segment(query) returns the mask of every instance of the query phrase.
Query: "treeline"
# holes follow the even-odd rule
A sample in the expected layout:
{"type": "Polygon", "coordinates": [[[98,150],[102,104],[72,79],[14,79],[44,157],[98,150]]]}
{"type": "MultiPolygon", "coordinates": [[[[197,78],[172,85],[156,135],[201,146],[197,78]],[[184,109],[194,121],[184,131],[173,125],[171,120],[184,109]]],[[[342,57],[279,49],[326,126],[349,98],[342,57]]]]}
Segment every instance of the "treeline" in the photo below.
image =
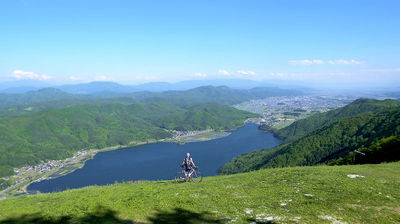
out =
{"type": "Polygon", "coordinates": [[[360,164],[375,164],[383,162],[389,162],[396,161],[400,160],[400,135],[392,136],[382,139],[376,143],[371,146],[367,147],[363,147],[351,152],[346,156],[335,161],[329,163],[329,165],[337,165],[360,164]]]}
{"type": "MultiPolygon", "coordinates": [[[[304,124],[312,130],[306,130],[302,125],[296,124],[302,136],[297,131],[292,133],[286,141],[293,138],[297,138],[297,140],[289,142],[283,145],[270,149],[266,149],[252,152],[238,157],[223,166],[221,170],[223,174],[243,172],[270,167],[303,166],[331,162],[346,155],[350,152],[363,147],[369,147],[384,138],[400,134],[400,109],[394,101],[374,101],[364,99],[358,100],[342,109],[343,114],[335,113],[339,116],[349,115],[356,112],[360,115],[346,117],[341,119],[332,119],[335,121],[323,120],[328,123],[319,128],[315,128],[321,123],[321,119],[315,119],[313,115],[310,119],[306,119],[299,124],[304,124]],[[352,113],[348,108],[356,108],[352,113]],[[367,112],[376,110],[381,112],[367,112]]],[[[322,118],[316,114],[317,118],[322,118]]],[[[323,118],[327,117],[326,113],[323,118]]]]}
{"type": "Polygon", "coordinates": [[[12,167],[18,167],[28,164],[32,165],[53,159],[61,159],[69,157],[78,150],[92,148],[102,148],[115,145],[126,145],[133,141],[145,141],[151,139],[162,139],[171,137],[171,133],[164,129],[187,130],[198,130],[207,128],[220,129],[232,129],[242,124],[245,119],[256,116],[256,115],[227,106],[218,104],[202,104],[179,106],[168,103],[136,103],[131,105],[115,104],[94,104],[76,105],[59,109],[47,109],[40,112],[22,116],[0,116],[0,176],[5,176],[12,173],[12,167]]]}

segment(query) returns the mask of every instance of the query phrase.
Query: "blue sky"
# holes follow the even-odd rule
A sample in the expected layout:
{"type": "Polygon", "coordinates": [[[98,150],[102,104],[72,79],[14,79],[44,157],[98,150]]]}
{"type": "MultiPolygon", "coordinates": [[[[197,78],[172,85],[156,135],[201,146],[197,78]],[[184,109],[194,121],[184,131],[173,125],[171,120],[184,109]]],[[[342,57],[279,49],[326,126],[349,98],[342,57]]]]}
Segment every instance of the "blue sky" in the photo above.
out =
{"type": "Polygon", "coordinates": [[[157,81],[177,81],[195,79],[243,78],[257,80],[277,79],[321,82],[391,84],[400,82],[400,1],[335,0],[331,1],[265,1],[246,0],[238,1],[83,1],[1,0],[0,5],[0,80],[36,79],[52,83],[65,83],[107,80],[130,84],[157,81]]]}

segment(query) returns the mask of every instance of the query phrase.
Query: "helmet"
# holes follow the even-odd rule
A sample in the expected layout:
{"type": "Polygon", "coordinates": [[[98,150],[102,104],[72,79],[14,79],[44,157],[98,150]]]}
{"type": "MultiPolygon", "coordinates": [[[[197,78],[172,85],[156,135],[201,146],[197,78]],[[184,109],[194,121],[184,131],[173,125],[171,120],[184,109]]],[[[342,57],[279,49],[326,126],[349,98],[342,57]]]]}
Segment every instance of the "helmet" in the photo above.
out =
{"type": "Polygon", "coordinates": [[[190,153],[187,153],[186,156],[189,157],[190,155],[190,153]]]}

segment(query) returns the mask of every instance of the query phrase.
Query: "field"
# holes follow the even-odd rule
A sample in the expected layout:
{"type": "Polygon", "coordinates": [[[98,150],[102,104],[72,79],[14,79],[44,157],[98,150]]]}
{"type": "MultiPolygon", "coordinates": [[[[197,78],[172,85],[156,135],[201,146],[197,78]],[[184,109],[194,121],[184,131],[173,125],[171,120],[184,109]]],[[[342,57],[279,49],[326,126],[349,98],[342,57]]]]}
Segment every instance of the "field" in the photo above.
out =
{"type": "Polygon", "coordinates": [[[183,143],[189,142],[206,141],[214,139],[228,136],[231,133],[224,131],[217,131],[210,130],[194,135],[186,136],[178,138],[176,140],[183,143]]]}
{"type": "Polygon", "coordinates": [[[177,184],[171,181],[143,181],[132,183],[119,183],[107,186],[95,186],[56,193],[22,196],[0,201],[0,223],[60,223],[197,223],[362,223],[400,223],[400,192],[398,188],[400,184],[400,162],[375,165],[337,166],[323,166],[268,169],[234,175],[220,176],[204,178],[202,183],[198,184],[191,183],[177,184]]]}

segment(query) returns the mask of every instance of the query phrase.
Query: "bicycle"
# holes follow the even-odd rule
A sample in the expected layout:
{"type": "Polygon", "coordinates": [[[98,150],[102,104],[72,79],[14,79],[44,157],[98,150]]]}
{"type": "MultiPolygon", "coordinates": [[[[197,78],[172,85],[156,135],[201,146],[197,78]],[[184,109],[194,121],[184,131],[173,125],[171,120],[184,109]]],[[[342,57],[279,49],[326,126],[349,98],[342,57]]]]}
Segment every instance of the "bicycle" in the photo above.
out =
{"type": "Polygon", "coordinates": [[[203,177],[202,178],[202,173],[198,170],[199,168],[197,167],[191,170],[193,171],[189,173],[187,178],[186,174],[185,176],[185,170],[180,171],[175,174],[175,179],[176,183],[182,183],[190,181],[195,183],[199,183],[201,182],[203,177]]]}

